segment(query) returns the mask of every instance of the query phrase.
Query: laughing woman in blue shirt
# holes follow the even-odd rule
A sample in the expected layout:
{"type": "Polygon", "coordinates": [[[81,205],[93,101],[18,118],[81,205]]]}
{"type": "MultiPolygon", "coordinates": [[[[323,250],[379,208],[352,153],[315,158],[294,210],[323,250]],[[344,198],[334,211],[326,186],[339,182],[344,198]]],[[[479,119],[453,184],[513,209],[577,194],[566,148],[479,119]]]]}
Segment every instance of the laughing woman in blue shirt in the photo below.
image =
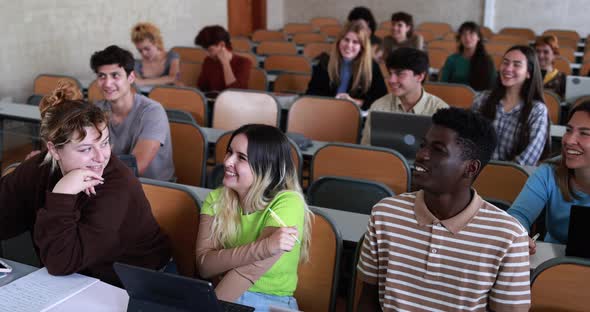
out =
{"type": "MultiPolygon", "coordinates": [[[[571,111],[562,142],[562,159],[558,163],[541,165],[531,176],[508,212],[518,220],[528,231],[546,206],[545,220],[547,231],[544,241],[554,243],[566,244],[568,239],[568,229],[571,206],[576,205],[590,206],[590,100],[577,106],[571,111]]],[[[535,252],[535,245],[532,239],[529,243],[531,253],[535,252]]]]}

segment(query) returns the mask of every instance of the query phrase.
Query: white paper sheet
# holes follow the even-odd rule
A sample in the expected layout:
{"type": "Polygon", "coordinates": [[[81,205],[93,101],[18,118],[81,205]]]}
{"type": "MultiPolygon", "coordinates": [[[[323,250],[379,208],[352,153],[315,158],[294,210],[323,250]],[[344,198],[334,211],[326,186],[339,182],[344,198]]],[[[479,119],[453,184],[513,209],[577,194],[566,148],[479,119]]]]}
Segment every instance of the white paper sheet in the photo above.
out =
{"type": "Polygon", "coordinates": [[[0,312],[13,312],[46,311],[99,281],[97,279],[78,274],[74,274],[67,276],[51,276],[44,267],[11,283],[0,288],[0,312]]]}

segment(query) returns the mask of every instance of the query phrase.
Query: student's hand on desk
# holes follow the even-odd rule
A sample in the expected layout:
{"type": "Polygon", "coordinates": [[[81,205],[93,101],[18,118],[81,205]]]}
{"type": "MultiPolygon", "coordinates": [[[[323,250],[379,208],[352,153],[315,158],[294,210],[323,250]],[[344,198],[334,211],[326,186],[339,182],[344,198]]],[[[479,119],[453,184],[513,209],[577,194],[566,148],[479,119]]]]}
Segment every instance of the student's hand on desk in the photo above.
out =
{"type": "Polygon", "coordinates": [[[536,243],[532,238],[528,237],[529,243],[529,253],[530,255],[534,255],[536,252],[536,243]]]}
{"type": "Polygon", "coordinates": [[[291,251],[296,243],[295,237],[298,237],[298,231],[296,227],[281,227],[276,229],[269,238],[269,248],[272,254],[275,255],[285,251],[291,251]]]}
{"type": "Polygon", "coordinates": [[[104,179],[93,171],[85,169],[76,169],[69,172],[59,180],[52,191],[53,193],[70,194],[72,195],[77,194],[83,191],[85,193],[89,196],[92,194],[96,195],[95,186],[104,183],[104,179]]]}

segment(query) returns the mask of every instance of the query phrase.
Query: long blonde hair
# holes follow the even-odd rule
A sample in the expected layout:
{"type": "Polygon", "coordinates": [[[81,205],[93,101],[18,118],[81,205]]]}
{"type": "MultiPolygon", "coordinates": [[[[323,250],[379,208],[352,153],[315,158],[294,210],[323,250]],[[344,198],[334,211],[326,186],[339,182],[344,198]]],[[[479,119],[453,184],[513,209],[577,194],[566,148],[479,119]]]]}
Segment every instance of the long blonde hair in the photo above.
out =
{"type": "Polygon", "coordinates": [[[340,85],[340,66],[342,65],[343,59],[339,47],[340,41],[350,32],[351,32],[357,35],[361,44],[361,50],[355,59],[353,60],[352,67],[353,82],[350,88],[352,90],[360,89],[362,93],[366,93],[369,89],[372,81],[372,53],[370,41],[370,29],[364,24],[360,22],[352,22],[347,24],[339,35],[332,48],[328,65],[328,72],[331,84],[340,85]]]}
{"type": "Polygon", "coordinates": [[[254,176],[253,182],[241,204],[236,192],[230,188],[224,187],[221,196],[212,206],[215,216],[212,226],[211,238],[216,243],[217,247],[222,248],[235,243],[240,234],[240,205],[250,211],[260,211],[265,210],[271,201],[277,196],[285,192],[290,191],[297,193],[304,204],[304,222],[300,253],[300,261],[309,261],[309,249],[311,241],[311,225],[313,214],[305,202],[291,155],[290,143],[284,134],[278,129],[272,126],[256,124],[248,124],[234,131],[230,139],[230,145],[237,134],[244,134],[248,140],[248,161],[254,176]]]}

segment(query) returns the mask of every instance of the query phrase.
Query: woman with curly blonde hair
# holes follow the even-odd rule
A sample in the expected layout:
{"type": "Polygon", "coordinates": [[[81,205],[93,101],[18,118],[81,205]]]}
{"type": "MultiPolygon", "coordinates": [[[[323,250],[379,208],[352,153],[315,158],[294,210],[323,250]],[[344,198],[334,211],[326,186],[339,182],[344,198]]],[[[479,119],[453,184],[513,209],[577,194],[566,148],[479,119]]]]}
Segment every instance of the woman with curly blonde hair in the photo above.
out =
{"type": "Polygon", "coordinates": [[[178,54],[173,51],[166,52],[163,42],[162,36],[158,27],[151,23],[144,22],[136,24],[131,31],[131,39],[141,56],[141,60],[137,60],[134,69],[136,77],[135,83],[139,85],[173,84],[177,82],[180,68],[180,59],[178,54]]]}
{"type": "Polygon", "coordinates": [[[308,260],[310,246],[312,213],[306,205],[291,156],[288,138],[277,128],[266,125],[249,124],[241,127],[232,134],[224,161],[225,171],[222,187],[211,192],[202,206],[196,248],[197,266],[202,277],[207,278],[223,276],[216,288],[216,294],[221,299],[254,307],[258,311],[268,311],[270,305],[298,310],[293,294],[297,286],[297,272],[299,262],[308,260]]]}
{"type": "Polygon", "coordinates": [[[46,150],[24,161],[13,171],[0,179],[0,240],[4,240],[28,231],[32,232],[37,253],[42,263],[52,275],[64,275],[79,272],[116,285],[120,283],[112,267],[113,263],[117,261],[158,270],[168,262],[170,255],[169,241],[161,231],[152,214],[140,182],[119,158],[112,155],[109,140],[108,117],[99,107],[83,101],[75,86],[70,83],[60,83],[51,95],[45,97],[40,104],[41,114],[40,135],[46,146],[46,150]]]}

